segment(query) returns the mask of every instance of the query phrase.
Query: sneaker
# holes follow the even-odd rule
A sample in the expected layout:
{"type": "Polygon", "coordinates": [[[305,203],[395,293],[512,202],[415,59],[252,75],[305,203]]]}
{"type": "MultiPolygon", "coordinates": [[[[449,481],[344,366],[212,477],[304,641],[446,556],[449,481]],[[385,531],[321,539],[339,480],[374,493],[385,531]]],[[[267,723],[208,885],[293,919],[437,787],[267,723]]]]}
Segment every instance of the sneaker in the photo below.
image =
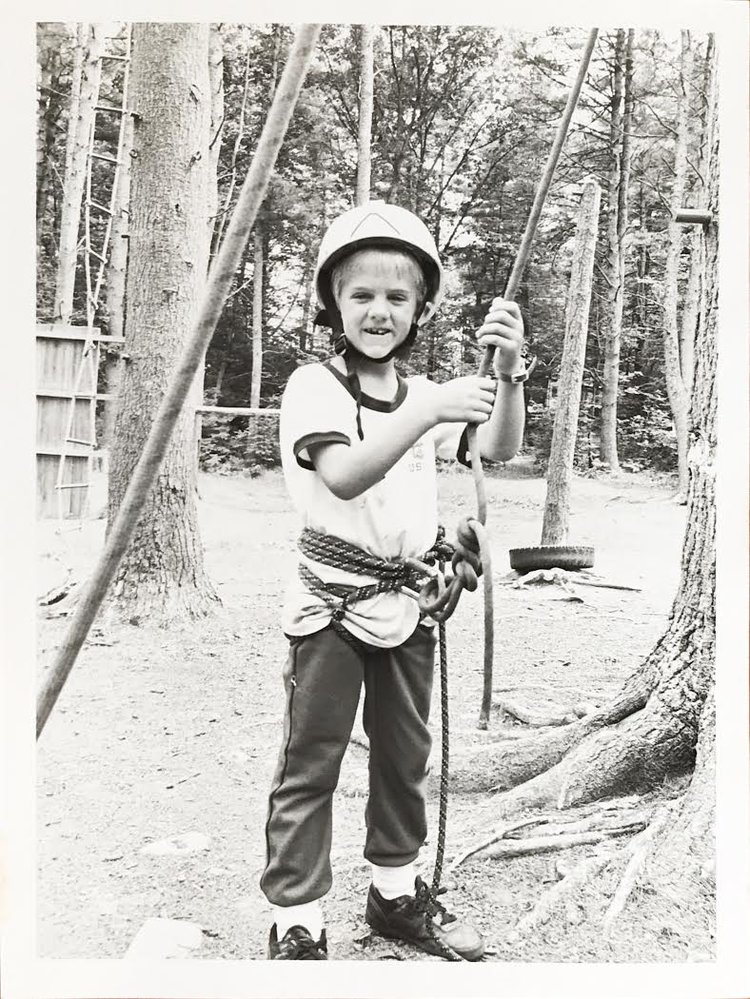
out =
{"type": "Polygon", "coordinates": [[[320,939],[316,942],[305,927],[298,925],[290,927],[279,942],[276,924],[272,924],[269,937],[268,954],[269,959],[294,960],[327,960],[327,943],[325,930],[322,931],[320,939]]]}
{"type": "Polygon", "coordinates": [[[418,876],[415,882],[415,894],[400,896],[392,900],[385,899],[374,885],[370,886],[364,919],[376,933],[385,937],[407,941],[428,953],[448,958],[458,958],[469,961],[479,961],[484,953],[484,940],[472,926],[459,921],[437,900],[428,885],[418,876]]]}

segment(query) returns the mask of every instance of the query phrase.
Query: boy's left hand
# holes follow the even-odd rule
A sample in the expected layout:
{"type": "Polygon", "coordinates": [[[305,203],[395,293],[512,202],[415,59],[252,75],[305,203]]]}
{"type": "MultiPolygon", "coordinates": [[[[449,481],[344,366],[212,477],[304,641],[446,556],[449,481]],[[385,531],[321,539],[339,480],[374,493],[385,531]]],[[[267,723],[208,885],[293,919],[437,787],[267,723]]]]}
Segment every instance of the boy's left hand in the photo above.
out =
{"type": "Polygon", "coordinates": [[[492,302],[483,324],[477,331],[476,336],[479,346],[496,348],[494,360],[495,374],[504,373],[511,374],[517,372],[521,366],[521,352],[524,340],[524,328],[519,306],[514,302],[497,296],[492,302]]]}

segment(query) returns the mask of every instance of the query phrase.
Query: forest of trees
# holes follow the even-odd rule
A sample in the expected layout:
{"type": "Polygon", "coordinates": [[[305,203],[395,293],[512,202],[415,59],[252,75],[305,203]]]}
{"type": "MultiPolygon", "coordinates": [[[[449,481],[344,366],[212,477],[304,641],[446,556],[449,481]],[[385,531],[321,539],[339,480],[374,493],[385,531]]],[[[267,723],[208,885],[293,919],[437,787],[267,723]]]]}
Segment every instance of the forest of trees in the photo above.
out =
{"type": "MultiPolygon", "coordinates": [[[[519,293],[531,352],[541,361],[528,395],[527,447],[547,457],[568,304],[570,279],[582,191],[600,193],[598,226],[581,226],[597,244],[586,265],[592,282],[576,455],[583,468],[651,467],[677,472],[688,507],[680,584],[664,636],[613,699],[562,730],[496,747],[459,779],[477,789],[489,770],[499,818],[528,803],[565,809],[629,790],[655,790],[672,774],[692,776],[680,798],[668,805],[672,828],[657,838],[647,878],[681,883],[689,906],[713,896],[713,846],[715,512],[718,148],[716,61],[711,36],[618,30],[601,33],[519,293]],[[685,227],[673,218],[681,208],[707,209],[710,225],[685,227]]],[[[370,196],[405,206],[423,217],[435,236],[447,269],[447,302],[408,362],[437,381],[477,369],[472,335],[492,296],[502,294],[583,43],[583,31],[559,28],[536,34],[465,26],[384,26],[371,33],[344,24],[324,27],[260,212],[205,361],[203,400],[223,406],[274,406],[293,367],[329,352],[327,334],[313,327],[311,280],[320,235],[330,219],[365,193],[368,170],[370,196]],[[361,135],[369,135],[369,158],[360,156],[361,135]],[[371,63],[373,92],[359,74],[371,63]]],[[[93,133],[99,162],[133,166],[129,205],[117,201],[111,229],[131,247],[126,284],[109,281],[94,320],[104,329],[124,329],[126,361],[112,447],[110,521],[190,321],[200,286],[221,241],[281,77],[293,33],[283,25],[133,25],[132,139],[117,124],[93,133]]],[[[44,24],[39,27],[38,319],[85,324],[93,308],[68,238],[76,155],[90,102],[86,83],[96,76],[100,103],[117,122],[128,60],[98,58],[113,42],[100,26],[44,24]]],[[[190,430],[201,382],[197,378],[157,484],[165,516],[144,518],[114,587],[127,606],[156,606],[168,589],[177,594],[182,614],[203,614],[216,601],[194,542],[195,463],[190,430]],[[178,526],[170,536],[158,530],[168,518],[178,526]]],[[[108,200],[105,175],[94,174],[85,199],[89,230],[111,225],[91,208],[108,200]]],[[[205,422],[209,450],[233,453],[233,433],[205,422]]],[[[272,460],[271,447],[258,435],[253,460],[272,460]]],[[[131,42],[130,28],[114,25],[119,42],[131,42]]],[[[237,450],[247,451],[246,432],[236,426],[237,450]]]]}
{"type": "MultiPolygon", "coordinates": [[[[540,362],[528,392],[527,447],[543,461],[549,453],[578,201],[583,181],[594,176],[602,193],[576,460],[579,468],[624,467],[677,471],[683,473],[701,265],[699,233],[670,220],[674,207],[700,207],[704,200],[707,69],[713,44],[707,35],[620,30],[601,33],[518,297],[525,313],[530,351],[540,362]]],[[[413,352],[409,365],[437,380],[477,370],[473,333],[488,302],[503,291],[584,38],[582,29],[552,29],[538,33],[468,26],[382,26],[371,37],[374,69],[371,120],[370,194],[420,213],[433,232],[448,270],[448,300],[413,352]]],[[[328,332],[313,327],[312,274],[319,237],[329,220],[356,199],[362,30],[356,25],[326,25],[251,240],[205,362],[204,401],[212,405],[274,407],[293,367],[328,352],[328,332]]],[[[87,311],[82,239],[69,314],[60,303],[60,282],[67,245],[65,212],[71,155],[70,121],[85,114],[86,66],[100,67],[100,106],[121,106],[125,62],[98,58],[102,52],[123,52],[128,26],[43,23],[38,28],[39,74],[37,212],[39,321],[70,317],[85,324],[87,311]]],[[[203,200],[215,254],[248,167],[293,35],[286,25],[222,25],[210,29],[211,130],[207,146],[217,174],[203,200]]],[[[246,457],[247,418],[206,417],[203,456],[215,464],[240,455],[261,464],[274,459],[273,445],[256,436],[254,457],[246,457]]],[[[105,284],[95,319],[104,332],[121,330],[127,305],[114,278],[105,284]]],[[[104,156],[117,157],[120,118],[99,114],[94,148],[104,156]]],[[[108,203],[106,159],[92,173],[91,201],[108,203]]],[[[121,256],[128,237],[118,210],[112,228],[111,257],[121,256]]],[[[102,391],[116,389],[117,366],[103,365],[102,391]]],[[[121,156],[124,175],[133,156],[126,140],[121,156]]],[[[111,259],[112,275],[125,264],[111,259]]],[[[91,226],[107,224],[102,214],[91,226]]]]}

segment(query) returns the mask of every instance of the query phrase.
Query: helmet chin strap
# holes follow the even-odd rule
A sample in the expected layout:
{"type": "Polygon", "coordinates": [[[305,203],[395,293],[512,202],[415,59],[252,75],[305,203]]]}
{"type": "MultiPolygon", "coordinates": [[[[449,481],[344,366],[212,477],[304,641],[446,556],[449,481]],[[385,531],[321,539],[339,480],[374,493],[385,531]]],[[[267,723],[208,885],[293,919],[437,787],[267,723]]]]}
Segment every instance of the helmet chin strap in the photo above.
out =
{"type": "MultiPolygon", "coordinates": [[[[334,335],[333,344],[335,353],[342,357],[346,370],[348,384],[356,403],[356,423],[358,436],[360,440],[364,439],[361,417],[361,400],[362,392],[357,370],[357,361],[365,360],[370,363],[385,364],[395,357],[407,357],[418,332],[418,326],[415,318],[404,341],[383,357],[372,358],[357,348],[346,336],[339,319],[332,324],[334,335]]],[[[327,311],[324,318],[329,319],[327,311]]]]}

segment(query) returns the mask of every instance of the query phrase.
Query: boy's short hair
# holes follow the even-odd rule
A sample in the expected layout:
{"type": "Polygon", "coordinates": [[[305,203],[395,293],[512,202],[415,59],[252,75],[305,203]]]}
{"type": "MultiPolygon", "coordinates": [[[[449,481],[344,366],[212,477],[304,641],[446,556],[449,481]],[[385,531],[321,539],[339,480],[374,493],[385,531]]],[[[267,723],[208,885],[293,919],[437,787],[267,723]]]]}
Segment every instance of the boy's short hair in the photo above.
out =
{"type": "Polygon", "coordinates": [[[427,282],[422,268],[416,257],[405,250],[393,247],[371,246],[356,250],[335,264],[332,270],[330,280],[330,286],[334,299],[338,303],[339,295],[344,282],[351,272],[355,260],[362,255],[374,253],[387,257],[392,260],[396,258],[405,264],[414,282],[417,300],[420,311],[424,307],[427,297],[427,282]]]}

